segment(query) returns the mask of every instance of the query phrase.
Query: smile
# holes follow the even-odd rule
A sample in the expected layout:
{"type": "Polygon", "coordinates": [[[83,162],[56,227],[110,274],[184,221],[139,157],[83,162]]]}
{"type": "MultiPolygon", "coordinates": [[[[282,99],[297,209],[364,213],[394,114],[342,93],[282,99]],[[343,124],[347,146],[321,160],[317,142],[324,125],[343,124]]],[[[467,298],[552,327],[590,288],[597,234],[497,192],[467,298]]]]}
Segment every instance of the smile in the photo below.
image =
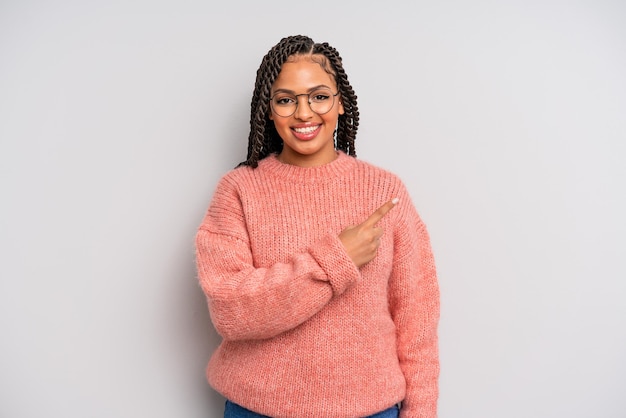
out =
{"type": "Polygon", "coordinates": [[[310,134],[314,132],[318,129],[320,125],[316,125],[314,126],[310,126],[298,128],[293,128],[293,129],[296,133],[303,134],[310,134]]]}

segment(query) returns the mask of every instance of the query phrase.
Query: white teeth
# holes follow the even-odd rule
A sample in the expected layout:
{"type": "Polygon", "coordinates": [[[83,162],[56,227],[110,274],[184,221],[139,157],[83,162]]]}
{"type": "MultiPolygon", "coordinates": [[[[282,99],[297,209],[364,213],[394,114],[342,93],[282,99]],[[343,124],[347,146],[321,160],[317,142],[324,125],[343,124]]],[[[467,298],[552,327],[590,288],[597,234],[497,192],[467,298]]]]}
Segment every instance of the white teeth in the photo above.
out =
{"type": "Polygon", "coordinates": [[[318,126],[308,126],[310,127],[298,128],[294,128],[294,131],[298,133],[305,134],[309,134],[313,132],[318,129],[318,126]]]}

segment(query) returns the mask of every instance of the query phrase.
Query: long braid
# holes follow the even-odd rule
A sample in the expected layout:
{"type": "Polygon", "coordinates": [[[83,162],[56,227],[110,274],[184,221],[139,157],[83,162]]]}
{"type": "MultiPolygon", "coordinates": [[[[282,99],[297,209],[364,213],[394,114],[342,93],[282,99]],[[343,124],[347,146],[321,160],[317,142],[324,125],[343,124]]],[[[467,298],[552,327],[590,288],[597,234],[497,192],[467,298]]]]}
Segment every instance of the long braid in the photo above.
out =
{"type": "Polygon", "coordinates": [[[350,155],[355,156],[354,142],[358,125],[359,114],[356,102],[356,96],[348,80],[342,65],[342,61],[337,51],[327,43],[317,44],[309,37],[298,35],[284,38],[265,55],[256,74],[256,81],[251,103],[250,131],[248,142],[247,159],[239,164],[256,168],[259,161],[272,153],[279,153],[282,149],[283,143],[274,126],[273,122],[269,119],[271,90],[273,84],[280,72],[283,64],[295,55],[302,55],[319,54],[325,56],[330,65],[329,69],[324,61],[320,63],[324,69],[333,75],[336,81],[345,110],[344,115],[339,115],[336,141],[336,148],[344,151],[350,155]]]}
{"type": "Polygon", "coordinates": [[[357,97],[349,81],[342,64],[342,60],[337,50],[327,43],[316,44],[313,53],[316,54],[323,54],[329,61],[336,73],[335,78],[338,88],[341,93],[342,101],[344,107],[345,113],[339,116],[336,140],[336,148],[343,151],[352,156],[356,156],[356,152],[354,143],[356,138],[356,133],[358,129],[359,117],[357,102],[357,97]]]}

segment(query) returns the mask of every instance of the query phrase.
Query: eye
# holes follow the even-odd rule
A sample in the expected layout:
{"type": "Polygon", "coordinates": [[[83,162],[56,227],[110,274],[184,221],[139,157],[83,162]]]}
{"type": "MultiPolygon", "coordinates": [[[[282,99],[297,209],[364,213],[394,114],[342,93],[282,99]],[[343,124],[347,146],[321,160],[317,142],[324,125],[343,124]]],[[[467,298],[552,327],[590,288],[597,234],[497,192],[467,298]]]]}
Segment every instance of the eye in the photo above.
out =
{"type": "Polygon", "coordinates": [[[273,99],[275,105],[282,106],[287,106],[292,105],[296,103],[296,98],[291,96],[278,96],[273,99]]]}
{"type": "Polygon", "coordinates": [[[322,91],[317,91],[319,92],[315,92],[311,93],[310,97],[312,102],[320,103],[329,100],[331,96],[330,92],[322,91]]]}

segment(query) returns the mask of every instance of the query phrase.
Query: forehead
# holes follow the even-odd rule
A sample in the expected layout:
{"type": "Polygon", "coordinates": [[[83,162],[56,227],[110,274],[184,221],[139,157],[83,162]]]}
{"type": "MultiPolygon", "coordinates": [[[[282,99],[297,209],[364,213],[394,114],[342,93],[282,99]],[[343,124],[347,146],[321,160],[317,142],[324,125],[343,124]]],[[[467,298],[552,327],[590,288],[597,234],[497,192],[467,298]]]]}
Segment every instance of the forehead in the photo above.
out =
{"type": "Polygon", "coordinates": [[[292,61],[288,61],[283,64],[281,70],[272,87],[272,90],[285,89],[295,91],[304,91],[310,88],[321,85],[335,88],[336,84],[332,75],[322,68],[320,64],[304,57],[292,61]]]}

